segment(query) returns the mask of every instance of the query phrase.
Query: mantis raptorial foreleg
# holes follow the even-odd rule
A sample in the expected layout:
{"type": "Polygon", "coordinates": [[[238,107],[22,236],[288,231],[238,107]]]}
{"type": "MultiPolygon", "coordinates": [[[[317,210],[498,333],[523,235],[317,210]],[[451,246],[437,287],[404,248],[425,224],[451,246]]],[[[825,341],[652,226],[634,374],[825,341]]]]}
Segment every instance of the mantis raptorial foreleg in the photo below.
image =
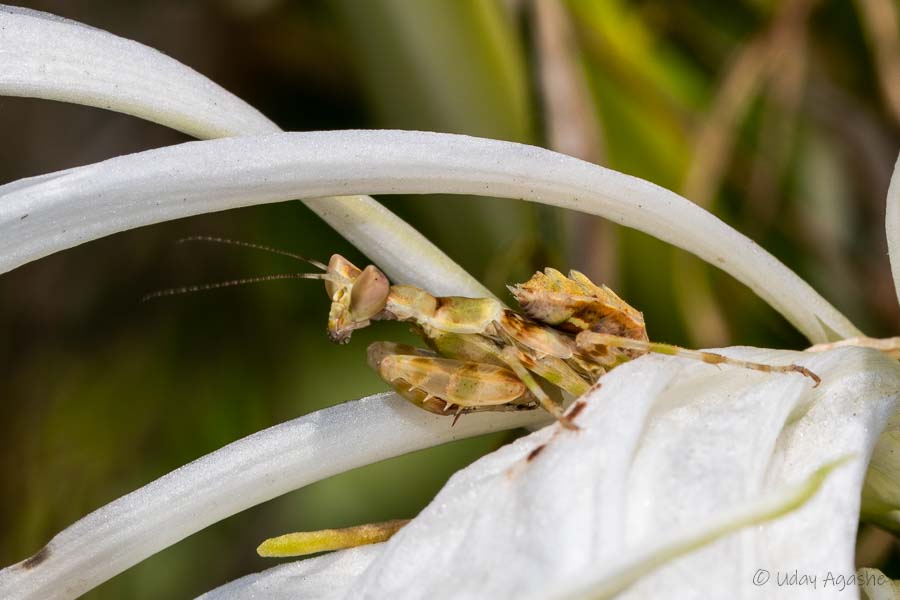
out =
{"type": "Polygon", "coordinates": [[[556,357],[546,356],[538,358],[527,354],[520,354],[519,357],[526,368],[544,379],[551,384],[563,390],[575,398],[579,397],[590,389],[591,383],[580,375],[564,361],[556,357]]]}
{"type": "Polygon", "coordinates": [[[432,412],[444,415],[495,409],[519,405],[529,409],[535,404],[528,387],[513,371],[497,365],[436,357],[428,351],[386,342],[378,342],[371,345],[368,352],[370,362],[384,380],[388,381],[403,397],[432,412]]]}
{"type": "Polygon", "coordinates": [[[516,376],[524,383],[537,400],[541,407],[551,414],[554,417],[566,428],[575,430],[579,429],[569,418],[564,415],[564,410],[562,406],[553,401],[522,363],[518,355],[518,351],[512,346],[508,346],[501,352],[501,357],[510,367],[514,371],[516,376]]]}
{"type": "Polygon", "coordinates": [[[615,348],[633,350],[643,353],[654,353],[679,356],[690,358],[711,364],[725,364],[748,369],[772,373],[772,372],[785,373],[795,372],[810,378],[814,382],[814,386],[818,386],[821,380],[816,374],[803,366],[794,364],[786,365],[772,365],[741,360],[732,358],[719,354],[705,351],[691,350],[668,344],[642,341],[589,331],[585,331],[577,334],[576,341],[577,346],[588,352],[597,347],[615,348]]]}

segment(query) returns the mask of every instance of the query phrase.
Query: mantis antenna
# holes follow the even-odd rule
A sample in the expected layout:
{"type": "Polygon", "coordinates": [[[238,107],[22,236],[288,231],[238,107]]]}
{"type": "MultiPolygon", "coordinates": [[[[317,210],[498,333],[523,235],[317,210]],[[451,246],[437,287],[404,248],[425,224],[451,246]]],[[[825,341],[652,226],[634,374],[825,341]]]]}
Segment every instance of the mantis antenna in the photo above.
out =
{"type": "Polygon", "coordinates": [[[278,280],[295,279],[314,279],[340,282],[340,280],[329,274],[325,273],[288,273],[241,279],[205,284],[192,285],[166,289],[155,291],[146,295],[141,298],[142,302],[157,298],[230,287],[253,283],[278,280]]]}
{"type": "Polygon", "coordinates": [[[177,243],[195,242],[204,242],[231,245],[259,250],[288,257],[305,262],[314,266],[323,271],[327,271],[327,265],[315,260],[307,258],[297,254],[263,245],[235,240],[211,236],[190,236],[178,240],[177,243]]]}

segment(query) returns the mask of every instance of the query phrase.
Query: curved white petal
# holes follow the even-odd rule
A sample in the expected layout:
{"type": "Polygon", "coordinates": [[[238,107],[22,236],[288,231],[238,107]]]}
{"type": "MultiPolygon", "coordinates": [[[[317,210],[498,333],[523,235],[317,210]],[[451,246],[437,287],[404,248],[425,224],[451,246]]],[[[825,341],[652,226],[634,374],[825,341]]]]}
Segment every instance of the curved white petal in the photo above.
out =
{"type": "MultiPolygon", "coordinates": [[[[126,156],[0,187],[0,272],[56,251],[122,230],[185,216],[301,196],[311,197],[347,193],[458,193],[520,198],[601,215],[623,225],[639,229],[696,254],[748,285],[815,343],[859,334],[858,330],[799,277],[754,242],[686,199],[649,182],[537,147],[459,135],[396,131],[338,131],[330,132],[288,133],[188,143],[126,156]]],[[[406,281],[414,279],[403,268],[417,249],[402,250],[385,253],[378,262],[388,275],[406,281]]],[[[424,270],[414,283],[439,294],[447,287],[424,270]]],[[[364,220],[357,223],[362,232],[368,225],[364,220]]]]}
{"type": "Polygon", "coordinates": [[[900,532],[900,481],[897,476],[900,472],[900,413],[894,413],[874,449],[869,465],[862,495],[861,518],[867,522],[874,523],[889,531],[900,532]]]}
{"type": "MultiPolygon", "coordinates": [[[[417,230],[395,215],[382,205],[368,196],[308,198],[303,202],[346,239],[382,268],[394,282],[418,286],[440,296],[493,297],[493,293],[464,270],[417,230]]],[[[335,185],[336,190],[342,186],[335,185]]]]}
{"type": "Polygon", "coordinates": [[[34,97],[75,103],[118,111],[168,126],[198,138],[211,138],[274,132],[280,129],[259,112],[202,75],[164,54],[139,43],[116,36],[104,31],[47,13],[0,5],[0,95],[34,97]]]}
{"type": "MultiPolygon", "coordinates": [[[[0,7],[0,94],[31,96],[79,103],[111,109],[145,118],[202,138],[272,132],[279,129],[257,111],[195,71],[150,48],[94,28],[43,13],[11,7],[0,7]]],[[[723,231],[721,222],[673,194],[634,179],[611,177],[605,199],[580,208],[641,229],[677,245],[696,246],[690,250],[734,274],[786,315],[815,343],[858,334],[852,325],[779,263],[738,233],[730,237],[739,242],[732,250],[718,235],[704,248],[689,242],[689,238],[703,239],[704,231],[688,235],[676,229],[709,227],[723,231]],[[612,205],[634,192],[638,210],[642,201],[664,207],[667,203],[695,208],[663,216],[667,223],[649,224],[661,215],[643,215],[638,219],[612,205]],[[809,312],[787,310],[795,293],[798,307],[811,300],[809,312]],[[757,267],[762,267],[757,282],[747,275],[757,267]],[[768,276],[773,276],[773,290],[766,290],[768,276]]],[[[368,197],[353,197],[309,202],[310,207],[390,274],[393,278],[425,287],[437,294],[490,295],[487,291],[411,227],[368,197]]],[[[574,188],[566,192],[566,185],[556,185],[556,204],[579,209],[579,182],[573,180],[574,188]]],[[[56,250],[84,241],[65,235],[64,226],[51,233],[61,243],[56,250]]],[[[124,229],[164,219],[158,216],[125,224],[124,229]]],[[[512,195],[542,201],[525,190],[509,190],[512,195]]],[[[328,193],[348,194],[351,190],[334,185],[328,193]]],[[[95,224],[99,235],[104,235],[102,224],[95,224]]]]}
{"type": "MultiPolygon", "coordinates": [[[[200,138],[211,138],[270,133],[281,130],[255,109],[194,70],[151,48],[98,29],[42,12],[0,5],[0,95],[24,96],[64,101],[117,111],[152,121],[200,138]]],[[[355,196],[303,202],[376,263],[392,264],[394,278],[420,285],[429,283],[437,293],[488,296],[492,294],[417,231],[370,197],[355,196]],[[419,279],[425,271],[430,277],[419,279]]]]}
{"type": "Polygon", "coordinates": [[[890,262],[896,294],[900,303],[900,157],[897,158],[887,194],[885,224],[888,249],[890,262]]]}
{"type": "Polygon", "coordinates": [[[182,467],[84,517],[60,533],[32,557],[0,571],[0,597],[7,599],[33,599],[74,598],[162,549],[230,515],[313,482],[361,466],[442,443],[495,431],[546,422],[547,416],[537,411],[526,413],[483,413],[464,417],[452,428],[450,419],[428,413],[389,392],[325,409],[254,434],[182,467]]]}
{"type": "MultiPolygon", "coordinates": [[[[843,598],[837,586],[822,586],[826,574],[851,576],[861,487],[869,455],[884,424],[900,402],[900,365],[875,351],[844,348],[816,355],[742,348],[724,352],[744,359],[777,363],[797,361],[824,376],[822,385],[814,389],[801,377],[767,375],[670,358],[646,357],[610,372],[577,420],[583,430],[572,433],[551,425],[459,471],[424,511],[387,543],[365,550],[367,568],[344,569],[332,589],[320,588],[315,598],[561,597],[577,591],[597,593],[616,586],[624,568],[644,560],[644,576],[617,598],[675,597],[680,598],[843,598]],[[786,516],[739,531],[656,568],[673,544],[749,512],[770,513],[780,494],[788,497],[820,467],[847,456],[855,457],[834,471],[808,503],[786,516]],[[818,588],[778,585],[778,576],[795,572],[818,576],[818,588]]],[[[305,578],[349,561],[338,554],[280,567],[218,589],[207,598],[250,598],[254,581],[265,582],[267,592],[289,595],[305,578]]]]}

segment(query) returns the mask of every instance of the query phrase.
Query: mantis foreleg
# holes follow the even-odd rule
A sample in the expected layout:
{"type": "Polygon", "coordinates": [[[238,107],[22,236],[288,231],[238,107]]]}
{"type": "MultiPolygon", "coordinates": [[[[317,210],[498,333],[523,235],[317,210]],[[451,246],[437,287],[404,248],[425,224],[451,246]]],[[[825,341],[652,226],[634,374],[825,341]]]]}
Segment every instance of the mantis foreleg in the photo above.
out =
{"type": "Polygon", "coordinates": [[[376,342],[369,347],[369,361],[383,379],[408,400],[434,413],[448,415],[485,410],[509,410],[518,407],[533,408],[535,404],[526,383],[512,370],[492,364],[435,357],[428,351],[407,346],[385,342],[376,342]]]}
{"type": "Polygon", "coordinates": [[[501,353],[501,358],[504,360],[537,400],[539,404],[565,427],[569,429],[579,429],[569,418],[565,416],[563,408],[549,397],[540,385],[522,363],[518,355],[518,351],[512,346],[507,346],[501,353]]]}

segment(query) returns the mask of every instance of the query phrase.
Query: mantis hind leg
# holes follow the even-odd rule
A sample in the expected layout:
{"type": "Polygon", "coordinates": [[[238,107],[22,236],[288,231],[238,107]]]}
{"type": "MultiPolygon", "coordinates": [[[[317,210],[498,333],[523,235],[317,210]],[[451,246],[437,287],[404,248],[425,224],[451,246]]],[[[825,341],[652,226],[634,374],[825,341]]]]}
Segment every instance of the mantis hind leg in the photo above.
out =
{"type": "Polygon", "coordinates": [[[588,352],[601,346],[636,351],[644,353],[653,353],[686,357],[711,364],[724,364],[763,372],[796,373],[806,376],[814,382],[814,387],[819,385],[821,381],[820,377],[808,369],[800,365],[793,364],[787,365],[772,365],[741,360],[710,352],[687,349],[672,345],[638,340],[589,331],[585,331],[578,334],[576,341],[578,347],[588,352]]]}

